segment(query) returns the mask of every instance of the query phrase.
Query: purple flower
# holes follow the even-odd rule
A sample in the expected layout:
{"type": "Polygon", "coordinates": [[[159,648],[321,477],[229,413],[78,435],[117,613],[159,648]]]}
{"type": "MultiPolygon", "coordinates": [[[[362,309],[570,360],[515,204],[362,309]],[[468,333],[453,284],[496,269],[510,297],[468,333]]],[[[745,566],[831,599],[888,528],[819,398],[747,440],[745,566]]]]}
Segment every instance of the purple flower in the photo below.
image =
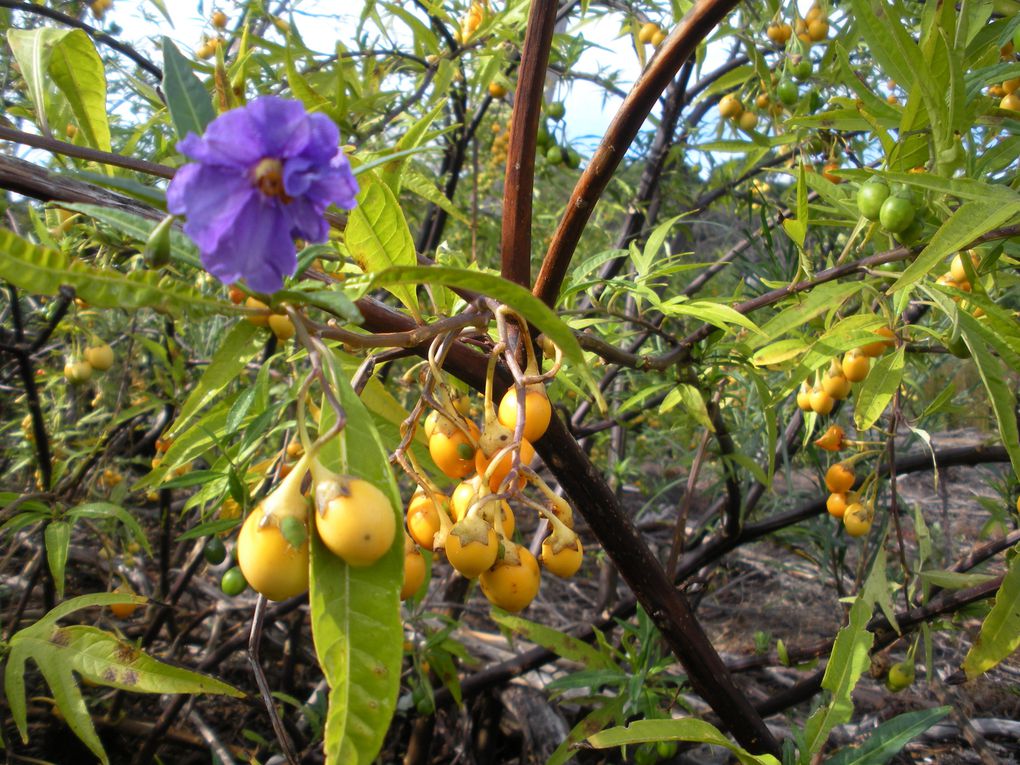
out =
{"type": "Polygon", "coordinates": [[[296,271],[295,237],[311,242],[326,242],[330,230],[323,213],[332,202],[345,209],[354,209],[359,188],[344,154],[339,149],[339,129],[324,114],[308,114],[300,102],[266,95],[220,116],[209,124],[202,138],[190,132],[178,145],[179,151],[194,161],[180,168],[167,189],[167,208],[173,214],[186,216],[184,231],[198,244],[204,267],[219,280],[229,284],[244,278],[252,289],[269,294],[281,288],[283,279],[296,271]]]}

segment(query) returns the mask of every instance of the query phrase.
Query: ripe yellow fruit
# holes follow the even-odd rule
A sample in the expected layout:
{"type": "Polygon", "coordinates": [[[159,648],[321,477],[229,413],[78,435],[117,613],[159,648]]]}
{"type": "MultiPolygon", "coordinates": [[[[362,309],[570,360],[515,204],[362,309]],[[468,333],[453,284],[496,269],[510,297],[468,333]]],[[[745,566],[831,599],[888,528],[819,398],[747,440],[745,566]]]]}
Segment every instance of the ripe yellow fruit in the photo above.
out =
{"type": "MultiPolygon", "coordinates": [[[[490,476],[488,485],[490,490],[494,493],[498,492],[500,486],[509,474],[513,464],[513,454],[509,451],[499,460],[498,464],[494,467],[490,476]]],[[[520,458],[522,465],[530,465],[535,455],[534,449],[527,439],[522,439],[520,447],[520,458]]],[[[480,448],[475,455],[475,468],[479,475],[484,475],[492,461],[480,448]]],[[[519,485],[523,485],[523,478],[519,480],[519,485]]]]}
{"type": "MultiPolygon", "coordinates": [[[[969,286],[969,280],[961,254],[957,253],[951,261],[950,274],[955,281],[959,283],[967,283],[969,286]]],[[[976,273],[981,260],[980,256],[973,251],[970,255],[971,262],[974,272],[976,273]]]]}
{"type": "Polygon", "coordinates": [[[495,82],[491,82],[488,87],[488,91],[491,96],[496,99],[503,99],[507,94],[507,89],[499,83],[495,82]]]}
{"type": "Polygon", "coordinates": [[[827,451],[838,451],[843,448],[845,434],[842,428],[837,425],[831,425],[821,437],[814,442],[815,445],[827,451]]]}
{"type": "Polygon", "coordinates": [[[114,360],[114,353],[111,347],[107,344],[86,348],[85,353],[85,359],[95,370],[102,371],[107,371],[112,367],[114,360]]]}
{"type": "Polygon", "coordinates": [[[574,575],[579,569],[583,560],[583,549],[579,539],[575,539],[573,546],[566,545],[557,551],[555,542],[551,536],[543,542],[541,550],[541,560],[544,567],[553,574],[562,578],[568,578],[574,575]]]}
{"type": "Polygon", "coordinates": [[[758,121],[758,115],[751,111],[744,111],[739,115],[738,122],[739,127],[743,130],[749,132],[755,129],[758,121]]]}
{"type": "MultiPolygon", "coordinates": [[[[120,619],[126,619],[131,617],[139,607],[139,604],[133,603],[116,603],[109,606],[110,610],[114,616],[120,619]]],[[[117,587],[113,592],[121,593],[134,594],[130,588],[117,587]]]]}
{"type": "Polygon", "coordinates": [[[267,323],[270,329],[280,342],[285,342],[295,335],[296,330],[293,323],[289,316],[282,314],[272,314],[267,318],[267,323]]]}
{"type": "Polygon", "coordinates": [[[829,33],[829,25],[828,21],[822,18],[809,20],[807,31],[809,38],[814,42],[819,42],[826,39],[829,33]]]}
{"type": "Polygon", "coordinates": [[[720,99],[719,106],[719,112],[721,117],[732,120],[738,118],[744,110],[743,106],[739,98],[731,94],[727,94],[720,99]]]}
{"type": "MultiPolygon", "coordinates": [[[[429,440],[429,450],[433,460],[438,468],[446,475],[451,478],[462,478],[470,474],[475,468],[475,448],[471,442],[471,438],[461,430],[457,429],[451,434],[447,435],[440,429],[435,429],[429,440]]],[[[472,422],[468,421],[468,428],[476,441],[479,434],[477,426],[472,422]]]]}
{"type": "Polygon", "coordinates": [[[847,507],[843,516],[843,520],[844,526],[848,534],[852,537],[859,537],[867,534],[871,527],[873,519],[873,515],[870,509],[860,503],[856,502],[851,504],[847,507]]]}
{"type": "Polygon", "coordinates": [[[799,409],[803,411],[811,411],[810,397],[812,390],[805,381],[801,386],[796,397],[796,402],[799,409]]]}
{"type": "Polygon", "coordinates": [[[520,562],[514,561],[509,556],[495,563],[492,568],[481,573],[479,581],[483,593],[492,604],[511,612],[519,612],[528,606],[534,599],[540,588],[541,574],[538,563],[528,549],[517,545],[515,551],[520,562]]]}
{"type": "Polygon", "coordinates": [[[826,508],[829,514],[836,518],[843,519],[848,503],[848,495],[845,493],[833,493],[828,498],[826,502],[826,508]]]}
{"type": "Polygon", "coordinates": [[[848,465],[844,463],[836,463],[829,468],[825,476],[825,483],[828,489],[834,494],[844,493],[850,490],[854,484],[855,476],[853,469],[848,465]]]}
{"type": "Polygon", "coordinates": [[[475,578],[495,564],[499,550],[499,544],[495,531],[478,518],[478,524],[471,524],[469,519],[460,522],[454,526],[447,538],[445,552],[450,563],[459,573],[468,578],[475,578]]]}
{"type": "Polygon", "coordinates": [[[819,415],[826,415],[830,413],[835,405],[835,400],[821,388],[815,388],[810,395],[810,405],[812,410],[819,415]]]}
{"type": "MultiPolygon", "coordinates": [[[[525,421],[523,437],[528,441],[533,443],[542,437],[548,428],[552,415],[552,409],[551,404],[542,385],[527,388],[525,398],[525,421]]],[[[504,395],[499,404],[497,416],[500,423],[512,431],[516,428],[518,410],[517,403],[516,389],[512,387],[504,395]]]]}
{"type": "Polygon", "coordinates": [[[856,350],[866,356],[873,358],[880,356],[890,349],[895,347],[895,333],[890,327],[881,327],[875,331],[875,334],[888,338],[887,340],[881,340],[865,344],[856,350]]]}
{"type": "Polygon", "coordinates": [[[761,93],[756,97],[755,102],[756,106],[761,109],[767,108],[770,104],[770,99],[767,93],[761,93]]]}
{"type": "Polygon", "coordinates": [[[1001,99],[999,106],[1001,109],[1016,112],[1020,112],[1020,97],[1015,93],[1009,93],[1001,99]]]}
{"type": "Polygon", "coordinates": [[[396,536],[397,524],[391,503],[385,494],[370,482],[357,478],[348,478],[341,481],[341,493],[326,504],[325,512],[315,512],[315,524],[322,542],[336,555],[353,567],[363,567],[371,565],[381,558],[391,547],[396,536]]]}
{"type": "Polygon", "coordinates": [[[293,547],[282,534],[275,518],[262,527],[258,526],[264,513],[258,508],[246,518],[239,534],[236,549],[238,564],[245,578],[252,588],[270,600],[278,601],[299,595],[307,590],[309,578],[309,548],[307,540],[298,548],[293,547]]]}
{"type": "Polygon", "coordinates": [[[658,25],[653,22],[645,22],[639,31],[638,38],[639,43],[644,44],[649,44],[656,33],[660,31],[658,25]]]}
{"type": "Polygon", "coordinates": [[[224,29],[227,25],[229,20],[227,16],[224,12],[218,10],[213,12],[211,18],[211,22],[213,26],[219,29],[224,29]]]}
{"type": "Polygon", "coordinates": [[[417,550],[405,552],[403,581],[400,593],[400,599],[405,600],[415,594],[421,587],[425,580],[426,572],[426,562],[423,555],[417,550]]]}
{"type": "Polygon", "coordinates": [[[650,41],[653,47],[658,48],[667,36],[663,31],[659,30],[652,37],[650,41]]]}
{"type": "Polygon", "coordinates": [[[824,374],[822,380],[822,388],[827,395],[836,400],[842,400],[847,398],[851,390],[851,384],[843,374],[836,375],[824,374]]]}
{"type": "MultiPolygon", "coordinates": [[[[418,491],[412,496],[407,509],[407,526],[411,537],[422,547],[430,551],[434,550],[434,537],[441,527],[439,511],[434,502],[423,491],[418,491]]],[[[443,495],[435,494],[436,500],[448,510],[449,506],[449,499],[443,495]]]]}
{"type": "Polygon", "coordinates": [[[269,317],[270,317],[268,306],[261,301],[253,297],[248,297],[244,304],[248,308],[263,311],[263,313],[249,315],[245,317],[249,322],[256,326],[264,327],[268,326],[269,317]]]}
{"type": "Polygon", "coordinates": [[[854,383],[863,381],[867,376],[870,370],[870,360],[868,356],[856,349],[845,354],[842,363],[842,367],[844,375],[849,381],[854,383]]]}

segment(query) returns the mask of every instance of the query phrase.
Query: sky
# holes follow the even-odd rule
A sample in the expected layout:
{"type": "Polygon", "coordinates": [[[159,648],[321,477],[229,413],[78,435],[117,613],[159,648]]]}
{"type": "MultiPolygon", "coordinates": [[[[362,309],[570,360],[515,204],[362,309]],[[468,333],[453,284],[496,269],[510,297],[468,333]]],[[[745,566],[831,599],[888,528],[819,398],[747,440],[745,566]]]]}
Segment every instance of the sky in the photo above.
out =
{"type": "MultiPolygon", "coordinates": [[[[198,0],[168,0],[165,5],[171,15],[172,27],[162,15],[153,0],[134,2],[117,0],[104,21],[115,23],[123,28],[122,38],[126,40],[149,40],[141,47],[158,61],[157,41],[162,34],[170,37],[181,47],[193,52],[213,31],[208,21],[215,4],[198,0]]],[[[567,112],[566,133],[568,140],[591,152],[621,103],[619,98],[611,94],[606,99],[603,89],[590,81],[573,81],[567,89],[555,94],[565,102],[567,112]]],[[[595,75],[608,62],[621,72],[620,87],[627,91],[639,73],[638,60],[628,37],[619,38],[619,17],[613,17],[585,23],[582,29],[585,38],[600,47],[585,51],[575,69],[595,75]]],[[[288,21],[292,20],[307,46],[313,50],[332,52],[335,39],[356,23],[356,13],[335,11],[338,3],[327,0],[304,0],[297,4],[298,10],[288,21]]]]}

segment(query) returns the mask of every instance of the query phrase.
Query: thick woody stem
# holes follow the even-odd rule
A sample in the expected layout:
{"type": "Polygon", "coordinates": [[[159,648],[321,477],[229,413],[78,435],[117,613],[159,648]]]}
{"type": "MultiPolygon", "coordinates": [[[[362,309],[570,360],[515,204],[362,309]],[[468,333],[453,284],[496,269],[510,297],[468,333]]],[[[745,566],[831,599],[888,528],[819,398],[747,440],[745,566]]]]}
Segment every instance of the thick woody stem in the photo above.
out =
{"type": "Polygon", "coordinates": [[[738,0],[701,0],[681,21],[664,41],[616,114],[594,156],[579,179],[545,257],[533,291],[535,295],[551,306],[555,302],[573,254],[594,207],[647,117],[663,92],[698,45],[736,4],[738,0]]]}
{"type": "Polygon", "coordinates": [[[509,139],[504,189],[501,248],[502,276],[506,279],[525,286],[530,286],[532,202],[537,134],[547,67],[556,18],[557,0],[536,0],[531,5],[518,76],[509,139]]]}

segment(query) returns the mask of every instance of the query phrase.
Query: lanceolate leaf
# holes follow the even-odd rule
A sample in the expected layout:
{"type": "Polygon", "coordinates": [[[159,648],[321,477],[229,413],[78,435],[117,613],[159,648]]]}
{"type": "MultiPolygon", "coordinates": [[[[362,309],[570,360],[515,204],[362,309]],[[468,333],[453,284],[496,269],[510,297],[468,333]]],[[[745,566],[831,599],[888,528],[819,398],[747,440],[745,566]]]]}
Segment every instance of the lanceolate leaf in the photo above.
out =
{"type": "Polygon", "coordinates": [[[67,560],[71,529],[71,525],[65,521],[51,521],[46,527],[44,534],[47,559],[50,570],[53,577],[58,598],[63,598],[65,581],[64,573],[67,560]]]}
{"type": "Polygon", "coordinates": [[[866,629],[874,604],[862,594],[858,596],[850,612],[849,623],[839,631],[830,656],[821,686],[832,694],[830,701],[818,709],[807,721],[804,733],[805,747],[800,756],[800,762],[806,763],[823,748],[833,727],[849,721],[853,711],[852,692],[862,674],[870,663],[869,653],[875,636],[866,629]]]}
{"type": "Polygon", "coordinates": [[[111,151],[111,139],[107,113],[107,85],[104,67],[92,41],[82,29],[74,29],[64,36],[53,46],[49,68],[51,75],[69,103],[82,133],[89,144],[97,149],[111,151]]]}
{"type": "Polygon", "coordinates": [[[207,297],[177,279],[148,270],[125,273],[109,268],[95,268],[77,260],[72,262],[66,254],[26,241],[7,229],[0,228],[0,278],[35,294],[56,295],[62,285],[73,287],[78,297],[99,308],[134,309],[148,307],[177,316],[227,312],[233,312],[234,308],[228,303],[207,297]]]}
{"type": "MultiPolygon", "coordinates": [[[[123,234],[141,243],[146,242],[159,222],[122,210],[88,204],[75,204],[61,203],[61,207],[83,213],[109,225],[123,234]]],[[[182,231],[172,228],[170,232],[171,258],[201,269],[198,249],[182,231]]]]}
{"type": "Polygon", "coordinates": [[[27,710],[23,677],[27,660],[31,659],[43,674],[57,707],[72,730],[104,764],[109,762],[95,730],[73,672],[94,683],[136,692],[161,693],[211,693],[243,697],[243,693],[216,679],[158,661],[116,636],[94,627],[83,625],[61,627],[56,624],[57,620],[85,607],[121,603],[145,604],[146,598],[123,593],[103,593],[75,598],[58,606],[32,625],[18,632],[11,638],[4,676],[4,685],[12,716],[24,743],[28,741],[27,710]]]}
{"type": "MultiPolygon", "coordinates": [[[[398,594],[403,578],[403,535],[398,531],[392,547],[384,557],[366,568],[352,568],[324,548],[317,535],[313,535],[310,599],[315,650],[330,688],[324,740],[327,765],[370,765],[377,755],[396,706],[403,646],[403,635],[398,594]]],[[[345,472],[372,482],[390,498],[398,529],[402,528],[399,497],[385,451],[368,412],[340,372],[337,376],[340,386],[339,394],[348,419],[345,431],[347,462],[345,472]]],[[[334,439],[319,455],[325,465],[336,472],[342,470],[338,439],[334,439]]],[[[328,405],[323,404],[321,428],[329,427],[333,415],[328,405]]]]}
{"type": "Polygon", "coordinates": [[[943,706],[898,715],[875,728],[863,745],[842,750],[826,760],[826,765],[883,765],[893,758],[910,741],[947,716],[952,707],[943,706]]]}
{"type": "Polygon", "coordinates": [[[1012,555],[1012,560],[995,597],[995,603],[983,622],[979,636],[965,658],[963,668],[968,678],[973,679],[997,665],[1020,647],[1020,554],[1012,555]]]}
{"type": "Polygon", "coordinates": [[[1006,223],[1020,214],[1020,206],[1016,203],[1005,203],[1000,200],[964,202],[934,235],[928,245],[902,275],[889,289],[891,293],[910,286],[934,269],[949,255],[966,246],[979,236],[1006,223]]]}
{"type": "Polygon", "coordinates": [[[207,367],[202,377],[185,402],[174,424],[167,435],[171,437],[183,431],[198,412],[220,394],[225,387],[236,380],[248,363],[260,350],[263,344],[264,336],[257,327],[246,321],[239,321],[226,336],[207,367]]]}
{"type": "Polygon", "coordinates": [[[29,94],[36,108],[37,122],[42,132],[46,135],[50,133],[46,109],[47,79],[52,48],[60,39],[69,34],[71,30],[42,27],[34,30],[25,30],[7,29],[7,39],[25,80],[29,94]]]}
{"type": "MultiPolygon", "coordinates": [[[[352,256],[366,274],[376,274],[394,266],[414,266],[417,261],[413,239],[398,201],[386,185],[371,178],[359,194],[358,205],[350,214],[345,232],[345,243],[352,256]]],[[[414,288],[394,281],[389,283],[388,290],[411,311],[415,318],[419,318],[417,297],[414,288]]]]}
{"type": "Polygon", "coordinates": [[[657,720],[648,719],[636,721],[627,726],[615,727],[590,736],[588,740],[593,747],[602,749],[646,742],[665,741],[682,741],[708,744],[725,747],[744,765],[779,765],[779,761],[773,755],[754,755],[729,741],[716,727],[705,721],[693,718],[657,720]]]}
{"type": "Polygon", "coordinates": [[[1016,476],[1020,478],[1020,437],[1015,412],[1016,401],[1014,388],[1005,380],[1000,361],[991,354],[982,338],[977,320],[964,311],[959,311],[959,319],[962,336],[971,354],[989,396],[995,414],[1003,444],[1007,451],[1016,476]]]}
{"type": "Polygon", "coordinates": [[[162,44],[164,63],[164,72],[163,85],[168,107],[178,138],[182,139],[192,132],[201,135],[215,116],[210,94],[195,74],[189,61],[179,51],[169,38],[164,37],[162,44]]]}
{"type": "Polygon", "coordinates": [[[879,359],[875,364],[857,392],[854,410],[854,416],[857,429],[862,431],[871,428],[885,410],[892,399],[902,380],[904,368],[904,350],[901,346],[894,352],[879,359]]]}
{"type": "Polygon", "coordinates": [[[610,669],[615,665],[610,657],[588,644],[557,630],[508,613],[495,607],[492,612],[492,618],[498,624],[520,635],[526,640],[537,644],[555,653],[561,657],[582,664],[588,669],[610,669]]]}

